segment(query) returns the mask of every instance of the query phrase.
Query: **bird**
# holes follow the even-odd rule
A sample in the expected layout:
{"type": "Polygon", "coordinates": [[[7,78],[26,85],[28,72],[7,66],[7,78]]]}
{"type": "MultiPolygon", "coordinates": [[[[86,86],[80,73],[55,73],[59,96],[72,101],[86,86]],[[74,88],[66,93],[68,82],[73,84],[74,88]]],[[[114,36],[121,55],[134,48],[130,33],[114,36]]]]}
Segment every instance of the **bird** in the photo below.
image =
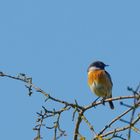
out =
{"type": "MultiPolygon", "coordinates": [[[[105,69],[105,67],[110,66],[105,64],[101,61],[94,61],[96,62],[92,62],[89,66],[87,71],[88,73],[88,84],[92,93],[95,93],[98,97],[102,97],[103,98],[103,102],[104,104],[104,100],[108,98],[112,98],[112,91],[113,83],[110,75],[105,69]]],[[[114,105],[112,101],[109,101],[109,105],[111,109],[114,109],[114,105]]]]}

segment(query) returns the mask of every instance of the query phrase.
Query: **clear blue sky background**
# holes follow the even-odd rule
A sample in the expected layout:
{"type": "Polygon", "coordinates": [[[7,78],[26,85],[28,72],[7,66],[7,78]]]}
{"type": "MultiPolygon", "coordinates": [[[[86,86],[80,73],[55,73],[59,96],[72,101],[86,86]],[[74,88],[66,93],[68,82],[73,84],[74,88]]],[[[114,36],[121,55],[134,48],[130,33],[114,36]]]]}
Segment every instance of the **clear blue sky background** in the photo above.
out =
{"type": "MultiPolygon", "coordinates": [[[[16,0],[6,0],[0,2],[0,70],[9,74],[15,75],[21,72],[33,77],[33,82],[40,87],[53,96],[73,103],[75,98],[80,105],[86,105],[92,102],[96,97],[90,91],[87,85],[87,68],[90,63],[95,60],[101,60],[110,65],[107,69],[111,75],[114,84],[113,91],[113,96],[127,95],[131,94],[127,90],[127,86],[134,87],[134,88],[139,84],[140,60],[140,1],[121,0],[113,1],[109,0],[103,1],[95,1],[91,0],[87,1],[80,0],[74,1],[59,0],[55,1],[39,0],[26,0],[22,1],[16,0]]],[[[28,97],[27,92],[22,83],[4,78],[1,78],[0,83],[0,108],[1,112],[0,119],[0,139],[7,140],[11,139],[18,140],[30,140],[34,138],[35,134],[32,130],[35,124],[36,112],[40,110],[42,105],[44,105],[44,99],[40,94],[35,94],[31,97],[28,97]]],[[[119,103],[115,102],[115,111],[109,110],[108,105],[95,108],[85,114],[92,123],[97,131],[101,129],[108,122],[116,116],[118,112],[122,113],[123,109],[119,105],[119,103]]],[[[72,135],[73,127],[70,114],[65,114],[66,119],[61,127],[67,130],[68,137],[63,139],[71,140],[72,135]]],[[[87,132],[88,128],[84,125],[85,127],[81,129],[81,133],[89,138],[91,135],[87,132]]],[[[44,131],[43,134],[48,136],[50,140],[51,140],[51,136],[50,132],[44,131]]],[[[139,135],[133,135],[133,140],[139,139],[139,135]]]]}

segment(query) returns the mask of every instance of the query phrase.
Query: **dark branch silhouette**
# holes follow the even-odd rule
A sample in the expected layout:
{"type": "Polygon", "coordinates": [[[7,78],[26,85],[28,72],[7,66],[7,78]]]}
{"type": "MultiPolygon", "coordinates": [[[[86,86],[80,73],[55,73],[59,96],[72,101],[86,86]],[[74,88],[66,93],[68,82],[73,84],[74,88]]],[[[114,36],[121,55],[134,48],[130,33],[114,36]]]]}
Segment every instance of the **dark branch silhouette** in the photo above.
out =
{"type": "Polygon", "coordinates": [[[68,102],[64,100],[53,97],[42,89],[33,84],[32,79],[32,78],[22,73],[21,73],[17,76],[13,76],[0,72],[0,76],[2,77],[6,77],[11,79],[18,80],[24,83],[26,88],[28,89],[29,95],[30,97],[34,92],[39,93],[46,97],[45,102],[51,101],[59,104],[64,107],[61,107],[58,111],[54,108],[51,109],[51,110],[44,106],[43,105],[41,109],[37,114],[38,118],[36,122],[37,122],[37,125],[32,129],[37,132],[36,133],[36,138],[35,136],[34,140],[39,140],[43,138],[41,134],[41,130],[44,129],[53,130],[54,134],[52,139],[55,140],[59,139],[64,136],[67,136],[67,132],[61,128],[61,123],[60,119],[62,115],[66,112],[70,112],[68,111],[73,109],[72,120],[76,119],[75,127],[73,131],[73,140],[75,140],[82,139],[80,140],[90,139],[85,136],[83,136],[80,132],[80,126],[82,122],[86,122],[85,123],[89,129],[90,130],[85,130],[91,132],[93,136],[92,140],[103,140],[107,139],[112,140],[113,138],[117,138],[123,140],[130,140],[132,131],[136,133],[140,134],[140,132],[139,127],[138,129],[136,125],[140,120],[140,115],[137,111],[140,106],[140,95],[139,88],[140,90],[140,86],[139,84],[135,91],[132,88],[128,87],[129,92],[133,95],[115,97],[104,100],[104,102],[115,101],[121,101],[120,103],[120,107],[124,107],[127,109],[122,113],[117,113],[119,114],[98,132],[94,129],[94,124],[93,124],[86,118],[85,113],[88,110],[92,109],[97,106],[102,105],[102,100],[92,102],[91,104],[85,106],[81,105],[78,104],[76,100],[72,103],[68,102]],[[53,126],[47,126],[46,122],[45,121],[50,118],[55,119],[53,126]],[[125,124],[123,126],[112,128],[112,125],[121,120],[121,124],[125,124]],[[131,100],[129,99],[133,100],[133,102],[130,106],[122,101],[129,100],[131,100]],[[124,120],[123,117],[126,116],[131,116],[129,117],[130,119],[128,120],[124,120]],[[126,135],[126,131],[128,131],[126,136],[122,134],[125,132],[126,135]],[[128,114],[131,112],[131,115],[128,114]]]}

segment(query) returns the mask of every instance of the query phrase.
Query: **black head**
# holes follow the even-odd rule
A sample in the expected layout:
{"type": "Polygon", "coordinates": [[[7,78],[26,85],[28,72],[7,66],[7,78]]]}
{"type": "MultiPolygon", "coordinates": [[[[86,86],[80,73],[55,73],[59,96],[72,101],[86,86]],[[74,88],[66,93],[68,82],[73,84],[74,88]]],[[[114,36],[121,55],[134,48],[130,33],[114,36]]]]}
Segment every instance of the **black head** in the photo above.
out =
{"type": "Polygon", "coordinates": [[[100,61],[96,61],[92,63],[91,63],[88,68],[88,72],[90,68],[101,69],[105,69],[106,66],[109,66],[100,61]]]}

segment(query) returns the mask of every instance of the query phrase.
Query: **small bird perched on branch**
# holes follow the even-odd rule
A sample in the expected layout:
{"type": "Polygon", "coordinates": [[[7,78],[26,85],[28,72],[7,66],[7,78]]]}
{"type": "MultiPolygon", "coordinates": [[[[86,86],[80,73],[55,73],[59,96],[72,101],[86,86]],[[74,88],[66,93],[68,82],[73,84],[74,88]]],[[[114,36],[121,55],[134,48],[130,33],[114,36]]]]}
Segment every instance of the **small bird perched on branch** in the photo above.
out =
{"type": "MultiPolygon", "coordinates": [[[[97,96],[102,97],[103,97],[103,100],[109,98],[113,97],[112,96],[112,87],[113,85],[110,74],[105,70],[105,67],[110,65],[107,65],[100,61],[96,61],[92,63],[91,63],[88,68],[88,84],[92,92],[94,92],[97,96]]],[[[114,109],[114,106],[112,101],[109,101],[110,108],[113,109],[114,109]]]]}

